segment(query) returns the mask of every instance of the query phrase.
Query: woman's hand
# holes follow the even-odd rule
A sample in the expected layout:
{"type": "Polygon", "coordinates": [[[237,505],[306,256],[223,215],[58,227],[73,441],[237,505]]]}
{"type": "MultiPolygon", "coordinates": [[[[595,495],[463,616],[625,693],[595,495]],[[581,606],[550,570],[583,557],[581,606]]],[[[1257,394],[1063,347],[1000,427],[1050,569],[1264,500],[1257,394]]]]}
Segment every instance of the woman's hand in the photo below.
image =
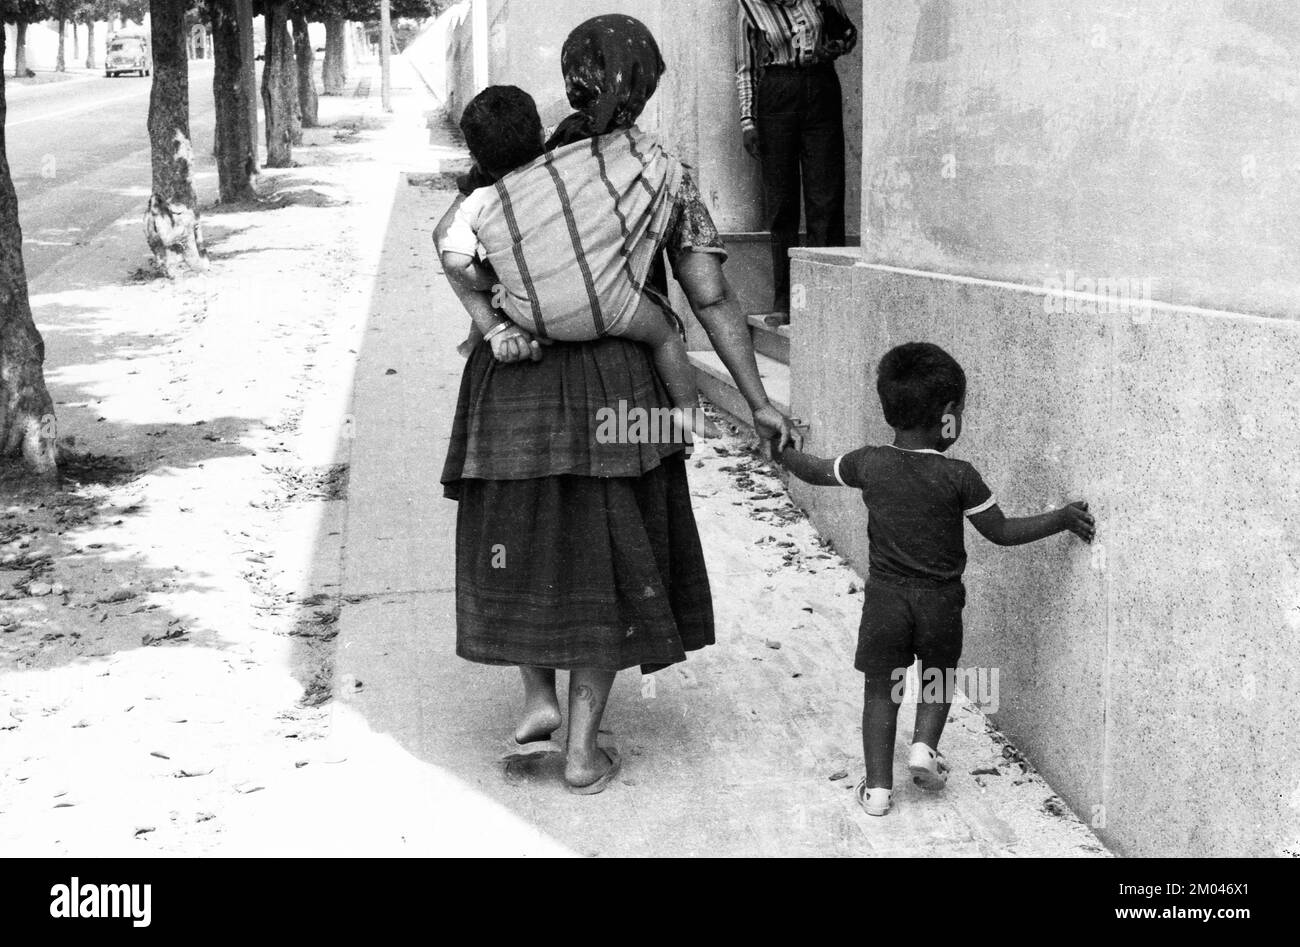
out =
{"type": "Polygon", "coordinates": [[[746,151],[753,159],[761,159],[761,152],[757,127],[753,125],[748,125],[743,128],[742,135],[743,144],[746,151]]]}
{"type": "Polygon", "coordinates": [[[755,430],[761,440],[773,442],[778,453],[792,446],[797,450],[802,450],[803,436],[793,420],[784,415],[769,403],[754,410],[753,417],[755,430]]]}
{"type": "Polygon", "coordinates": [[[542,359],[541,348],[537,340],[531,335],[517,326],[512,325],[504,330],[492,336],[490,343],[494,356],[499,363],[508,364],[530,360],[536,362],[542,359]]]}

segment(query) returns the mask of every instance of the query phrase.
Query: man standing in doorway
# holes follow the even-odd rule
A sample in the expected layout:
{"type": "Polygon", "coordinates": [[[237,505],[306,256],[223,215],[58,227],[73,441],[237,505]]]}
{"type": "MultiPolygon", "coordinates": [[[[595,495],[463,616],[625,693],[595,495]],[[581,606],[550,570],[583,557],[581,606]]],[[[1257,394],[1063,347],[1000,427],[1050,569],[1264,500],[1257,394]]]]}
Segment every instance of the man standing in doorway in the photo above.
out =
{"type": "Polygon", "coordinates": [[[744,145],[750,155],[761,161],[767,226],[771,234],[774,283],[773,315],[769,322],[789,324],[790,286],[789,250],[798,243],[802,196],[808,246],[842,246],[845,242],[845,153],[841,88],[833,61],[856,47],[857,31],[847,17],[841,0],[739,0],[738,84],[744,145]]]}

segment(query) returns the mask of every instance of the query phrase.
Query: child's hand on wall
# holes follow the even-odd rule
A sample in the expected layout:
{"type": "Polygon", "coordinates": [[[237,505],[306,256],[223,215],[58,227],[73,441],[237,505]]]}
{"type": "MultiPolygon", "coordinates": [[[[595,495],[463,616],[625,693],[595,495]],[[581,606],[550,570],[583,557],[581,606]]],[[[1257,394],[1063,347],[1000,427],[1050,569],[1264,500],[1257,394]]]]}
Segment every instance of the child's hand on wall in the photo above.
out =
{"type": "Polygon", "coordinates": [[[1091,543],[1095,535],[1095,519],[1088,511],[1088,503],[1084,501],[1076,501],[1062,508],[1059,512],[1065,528],[1086,542],[1091,543]]]}

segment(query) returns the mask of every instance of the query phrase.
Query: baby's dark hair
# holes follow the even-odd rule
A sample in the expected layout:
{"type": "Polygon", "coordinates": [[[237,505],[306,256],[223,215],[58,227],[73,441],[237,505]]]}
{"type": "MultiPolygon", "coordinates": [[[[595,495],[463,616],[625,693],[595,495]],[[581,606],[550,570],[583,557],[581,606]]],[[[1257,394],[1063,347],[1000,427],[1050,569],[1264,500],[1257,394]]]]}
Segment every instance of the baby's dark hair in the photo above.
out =
{"type": "Polygon", "coordinates": [[[466,106],[460,120],[460,126],[470,152],[481,169],[494,178],[499,178],[539,157],[543,152],[543,127],[534,99],[516,86],[489,86],[473,98],[466,106]]]}
{"type": "Polygon", "coordinates": [[[881,359],[877,374],[877,388],[887,423],[893,428],[907,430],[930,427],[942,423],[944,407],[951,402],[961,403],[966,393],[966,376],[959,363],[943,349],[933,344],[914,342],[895,347],[881,359]]]}

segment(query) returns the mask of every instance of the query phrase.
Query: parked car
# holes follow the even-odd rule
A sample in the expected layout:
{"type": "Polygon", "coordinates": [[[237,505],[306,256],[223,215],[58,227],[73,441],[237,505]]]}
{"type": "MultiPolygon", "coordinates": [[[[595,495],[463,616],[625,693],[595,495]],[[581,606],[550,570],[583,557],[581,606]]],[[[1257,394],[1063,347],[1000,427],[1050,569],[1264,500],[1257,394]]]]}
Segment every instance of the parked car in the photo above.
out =
{"type": "Polygon", "coordinates": [[[106,77],[114,77],[127,73],[134,73],[142,77],[151,75],[153,62],[148,37],[141,35],[114,35],[109,43],[105,66],[106,77]]]}

